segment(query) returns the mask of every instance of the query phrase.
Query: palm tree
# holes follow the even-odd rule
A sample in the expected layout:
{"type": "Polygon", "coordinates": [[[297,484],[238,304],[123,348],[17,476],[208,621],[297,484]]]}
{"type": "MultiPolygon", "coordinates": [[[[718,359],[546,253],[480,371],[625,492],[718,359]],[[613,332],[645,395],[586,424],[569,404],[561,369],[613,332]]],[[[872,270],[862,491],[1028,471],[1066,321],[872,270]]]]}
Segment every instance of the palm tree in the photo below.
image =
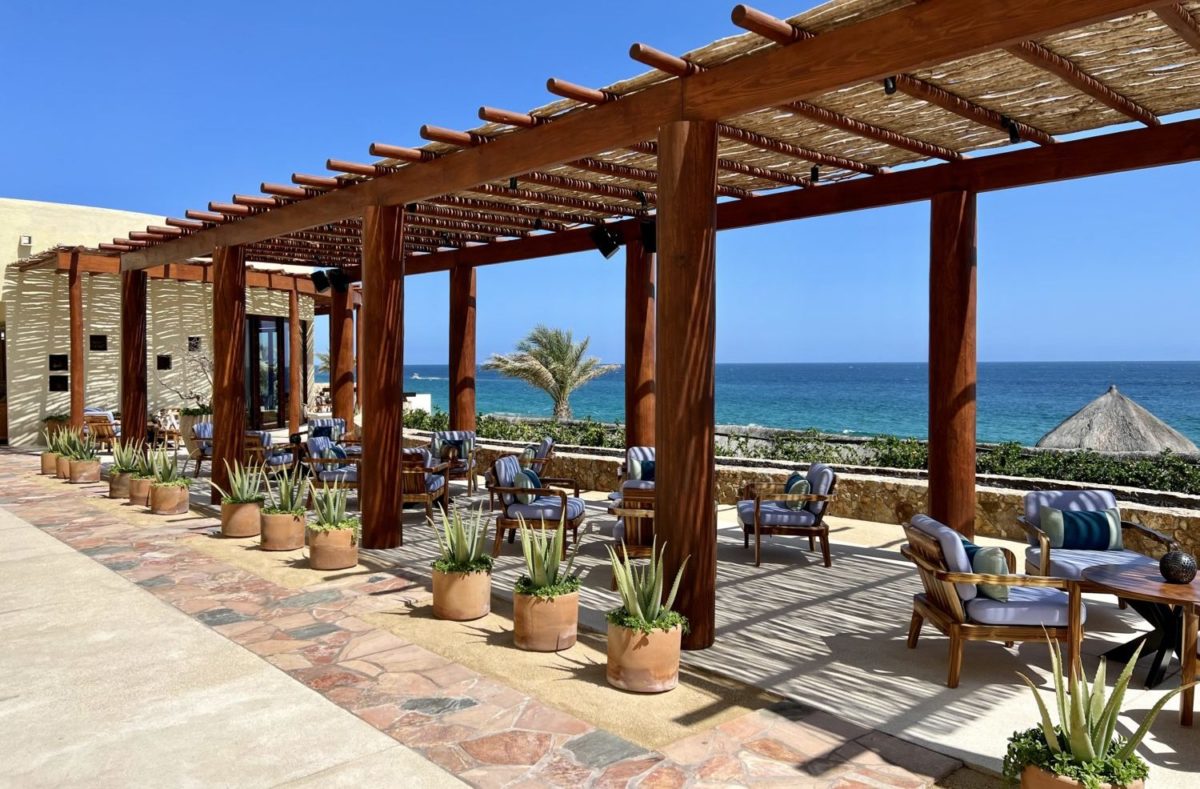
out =
{"type": "Polygon", "coordinates": [[[331,374],[331,367],[330,354],[326,352],[318,352],[316,355],[316,362],[315,373],[319,375],[323,374],[327,376],[331,374]]]}
{"type": "Polygon", "coordinates": [[[572,415],[569,399],[571,393],[586,383],[615,369],[619,365],[603,364],[595,357],[585,357],[590,338],[574,343],[571,331],[537,325],[526,337],[518,342],[515,353],[505,355],[495,354],[484,364],[484,368],[497,371],[504,375],[522,380],[546,392],[554,401],[554,420],[570,419],[572,415]]]}

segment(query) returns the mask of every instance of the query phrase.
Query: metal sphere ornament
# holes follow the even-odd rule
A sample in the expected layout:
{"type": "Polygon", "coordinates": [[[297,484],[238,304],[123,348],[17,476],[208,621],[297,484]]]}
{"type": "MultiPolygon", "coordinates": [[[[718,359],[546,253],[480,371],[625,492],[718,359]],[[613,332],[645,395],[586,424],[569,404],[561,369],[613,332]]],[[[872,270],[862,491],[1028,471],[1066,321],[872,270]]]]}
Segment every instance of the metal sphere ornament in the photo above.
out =
{"type": "Polygon", "coordinates": [[[1188,584],[1194,579],[1197,573],[1197,565],[1196,558],[1191,554],[1178,550],[1170,550],[1160,561],[1160,572],[1165,580],[1169,583],[1178,584],[1188,584]]]}

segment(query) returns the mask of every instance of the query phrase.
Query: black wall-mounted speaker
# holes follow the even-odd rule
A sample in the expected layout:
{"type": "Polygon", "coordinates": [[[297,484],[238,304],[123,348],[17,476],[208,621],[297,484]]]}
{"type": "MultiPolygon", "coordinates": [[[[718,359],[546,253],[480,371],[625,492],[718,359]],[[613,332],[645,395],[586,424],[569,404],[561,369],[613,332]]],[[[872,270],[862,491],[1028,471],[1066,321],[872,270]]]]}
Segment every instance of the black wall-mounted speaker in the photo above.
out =
{"type": "Polygon", "coordinates": [[[325,271],[317,269],[313,271],[310,276],[312,282],[315,288],[319,292],[324,292],[328,290],[330,286],[330,281],[325,271]]]}
{"type": "Polygon", "coordinates": [[[326,273],[331,286],[336,292],[343,293],[348,292],[352,281],[348,275],[341,269],[336,268],[328,269],[326,273]]]}

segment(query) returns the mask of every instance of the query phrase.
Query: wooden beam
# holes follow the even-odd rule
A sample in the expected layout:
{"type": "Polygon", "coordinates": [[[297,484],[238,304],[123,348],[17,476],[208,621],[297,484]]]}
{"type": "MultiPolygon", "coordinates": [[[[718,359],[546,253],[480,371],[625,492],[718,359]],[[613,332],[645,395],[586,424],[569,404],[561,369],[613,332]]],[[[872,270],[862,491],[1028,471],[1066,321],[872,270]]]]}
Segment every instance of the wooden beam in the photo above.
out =
{"type": "Polygon", "coordinates": [[[639,234],[631,233],[626,237],[625,298],[625,401],[626,447],[655,445],[655,417],[656,263],[654,253],[647,251],[639,234]]]}
{"type": "Polygon", "coordinates": [[[1114,110],[1148,126],[1157,126],[1162,122],[1152,111],[1116,91],[1083,70],[1067,58],[1038,43],[1027,40],[1009,47],[1006,51],[1032,65],[1048,72],[1114,110]]]}
{"type": "Polygon", "coordinates": [[[975,532],[976,416],[977,349],[976,342],[976,195],[965,190],[937,194],[931,202],[931,226],[929,292],[929,461],[928,480],[930,516],[971,539],[975,532]]]}
{"type": "Polygon", "coordinates": [[[403,487],[400,483],[403,446],[404,255],[403,251],[404,211],[399,206],[370,207],[366,210],[363,221],[363,313],[367,354],[363,395],[363,453],[360,469],[360,486],[362,521],[362,545],[366,548],[393,548],[402,544],[403,487]]]}
{"type": "Polygon", "coordinates": [[[288,405],[288,429],[290,434],[297,434],[301,428],[305,370],[304,365],[305,351],[302,331],[298,292],[293,290],[288,292],[288,374],[289,378],[288,405]]]}
{"type": "Polygon", "coordinates": [[[1028,140],[1041,145],[1052,145],[1056,142],[1053,136],[1024,122],[1015,119],[956,95],[930,82],[914,78],[906,74],[895,75],[897,89],[909,96],[929,103],[979,124],[1016,136],[1021,140],[1028,140]]]}
{"type": "Polygon", "coordinates": [[[660,206],[657,218],[658,272],[658,307],[656,367],[656,527],[665,546],[668,579],[687,561],[675,608],[690,620],[690,632],[683,636],[684,649],[700,649],[712,646],[715,636],[716,535],[714,417],[716,268],[715,264],[717,127],[714,122],[695,121],[667,124],[659,133],[660,206]]]}
{"type": "Polygon", "coordinates": [[[82,285],[82,273],[79,266],[80,250],[72,250],[69,255],[70,264],[68,278],[69,348],[70,426],[81,430],[84,425],[85,392],[86,384],[86,364],[83,339],[84,327],[82,285]]]}
{"type": "Polygon", "coordinates": [[[1163,22],[1169,26],[1176,34],[1194,49],[1200,51],[1200,23],[1180,2],[1155,8],[1155,12],[1163,22]]]}
{"type": "Polygon", "coordinates": [[[330,293],[331,312],[329,319],[330,386],[333,417],[345,420],[346,430],[351,430],[353,426],[355,395],[354,368],[354,335],[353,312],[349,290],[343,293],[331,288],[330,293]]]}
{"type": "Polygon", "coordinates": [[[476,431],[476,381],[477,367],[476,344],[476,272],[474,267],[459,266],[450,270],[449,341],[449,372],[450,384],[449,417],[451,430],[476,431]]]}
{"type": "Polygon", "coordinates": [[[221,495],[216,486],[229,490],[229,479],[226,464],[231,467],[243,459],[246,423],[245,366],[244,353],[246,306],[246,267],[242,247],[219,247],[213,251],[212,330],[214,361],[213,388],[213,448],[211,462],[212,483],[211,502],[220,503],[221,495]]]}
{"type": "Polygon", "coordinates": [[[613,102],[572,113],[554,123],[508,135],[484,147],[464,150],[280,208],[122,255],[124,268],[143,268],[209,253],[216,246],[248,243],[359,215],[368,205],[400,205],[466,189],[651,138],[660,126],[682,119],[717,120],[867,82],[991,50],[1045,34],[1088,24],[1156,6],[1144,0],[1010,0],[1004,3],[978,3],[973,0],[930,0],[849,25],[792,46],[764,50],[682,80],[671,80],[613,102]]]}
{"type": "Polygon", "coordinates": [[[121,360],[120,395],[122,430],[122,441],[142,443],[146,438],[148,401],[147,388],[147,275],[145,271],[121,272],[121,338],[120,342],[121,360]]]}

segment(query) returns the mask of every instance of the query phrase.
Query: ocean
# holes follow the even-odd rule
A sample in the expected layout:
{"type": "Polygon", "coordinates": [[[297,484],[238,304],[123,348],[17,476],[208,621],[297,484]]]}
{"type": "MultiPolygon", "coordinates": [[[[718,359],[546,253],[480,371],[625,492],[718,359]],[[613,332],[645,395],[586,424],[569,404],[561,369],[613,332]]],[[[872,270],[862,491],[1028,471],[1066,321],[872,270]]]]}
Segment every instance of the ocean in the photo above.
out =
{"type": "MultiPolygon", "coordinates": [[[[927,433],[927,364],[920,363],[720,364],[716,366],[716,415],[718,423],[816,430],[851,435],[891,434],[924,438],[927,433]]],[[[979,364],[978,403],[978,439],[985,442],[1016,441],[1030,445],[1068,416],[1114,385],[1193,441],[1200,445],[1200,362],[992,362],[979,364]]],[[[477,378],[477,407],[480,412],[527,416],[551,416],[551,402],[546,395],[524,383],[481,369],[477,378]]],[[[584,386],[570,399],[576,417],[607,421],[623,421],[623,372],[618,370],[584,386]]],[[[404,368],[407,390],[431,393],[435,408],[448,409],[448,371],[446,365],[414,365],[404,368]]]]}

